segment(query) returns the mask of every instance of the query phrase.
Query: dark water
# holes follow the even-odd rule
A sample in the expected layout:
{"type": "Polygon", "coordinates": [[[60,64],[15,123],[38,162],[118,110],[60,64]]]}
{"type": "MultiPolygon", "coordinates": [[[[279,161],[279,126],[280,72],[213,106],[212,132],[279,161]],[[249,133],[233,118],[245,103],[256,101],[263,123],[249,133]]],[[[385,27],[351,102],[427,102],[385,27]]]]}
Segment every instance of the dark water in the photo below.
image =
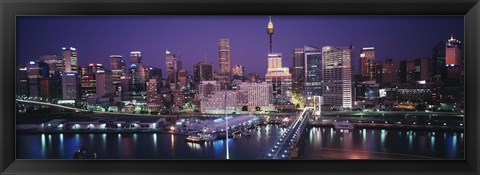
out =
{"type": "MultiPolygon", "coordinates": [[[[75,150],[82,145],[92,152],[96,152],[101,159],[226,159],[226,147],[224,139],[211,142],[206,142],[201,144],[185,142],[185,136],[162,133],[114,134],[17,134],[17,159],[71,159],[75,150]]],[[[308,159],[408,159],[429,158],[464,159],[464,137],[462,132],[436,132],[384,130],[356,129],[346,132],[336,131],[332,128],[310,128],[306,140],[302,158],[308,159]]],[[[250,130],[253,136],[247,137],[243,136],[235,140],[229,138],[229,159],[260,159],[269,148],[284,131],[281,127],[274,125],[267,125],[258,130],[250,130]]]]}

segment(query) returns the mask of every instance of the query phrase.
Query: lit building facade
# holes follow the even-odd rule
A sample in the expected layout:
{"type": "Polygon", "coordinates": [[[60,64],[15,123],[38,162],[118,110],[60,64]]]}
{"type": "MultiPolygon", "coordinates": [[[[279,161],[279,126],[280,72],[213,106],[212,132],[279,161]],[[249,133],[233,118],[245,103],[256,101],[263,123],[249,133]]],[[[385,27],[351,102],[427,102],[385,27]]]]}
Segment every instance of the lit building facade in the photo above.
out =
{"type": "Polygon", "coordinates": [[[28,93],[30,97],[40,97],[40,80],[43,78],[48,78],[49,76],[49,67],[46,63],[37,61],[38,62],[32,61],[31,60],[27,66],[26,65],[27,70],[26,70],[28,81],[28,93]]]}
{"type": "Polygon", "coordinates": [[[228,38],[223,38],[218,40],[218,54],[219,68],[218,72],[217,79],[221,83],[222,87],[222,89],[227,89],[230,84],[230,80],[231,74],[230,69],[230,42],[228,38]]]}
{"type": "Polygon", "coordinates": [[[331,107],[338,108],[352,108],[352,102],[354,101],[353,82],[352,84],[353,77],[352,54],[352,46],[344,48],[335,47],[331,46],[326,46],[322,48],[322,67],[323,89],[323,104],[331,107]]]}
{"type": "Polygon", "coordinates": [[[232,69],[233,76],[232,79],[235,80],[239,80],[244,81],[245,79],[245,67],[241,65],[234,65],[234,67],[232,69]]]}
{"type": "Polygon", "coordinates": [[[305,46],[304,49],[304,58],[305,62],[304,66],[305,71],[304,75],[305,75],[304,81],[305,79],[304,87],[305,85],[305,92],[306,104],[309,106],[313,106],[314,100],[314,96],[322,96],[322,62],[321,51],[317,48],[310,46],[305,46]]]}
{"type": "Polygon", "coordinates": [[[292,102],[296,104],[300,104],[304,105],[305,101],[305,71],[304,66],[305,62],[304,53],[304,48],[295,48],[293,52],[293,59],[292,80],[292,102]]]}
{"type": "Polygon", "coordinates": [[[247,98],[246,103],[247,101],[246,105],[250,107],[254,107],[258,106],[261,107],[268,106],[272,106],[273,99],[273,95],[272,91],[273,89],[271,84],[265,82],[259,83],[252,83],[244,82],[238,85],[238,91],[241,92],[246,92],[247,98]]]}
{"type": "Polygon", "coordinates": [[[16,94],[19,95],[29,96],[28,78],[27,70],[27,66],[19,66],[17,69],[16,79],[17,83],[16,90],[16,94]]]}
{"type": "Polygon", "coordinates": [[[268,68],[267,73],[265,76],[265,81],[271,84],[272,88],[273,102],[276,104],[290,102],[291,98],[292,90],[292,81],[291,74],[288,67],[282,67],[282,53],[269,53],[268,56],[268,68]]]}
{"type": "Polygon", "coordinates": [[[63,62],[62,58],[60,56],[56,55],[42,55],[40,56],[39,57],[39,61],[44,62],[49,65],[49,77],[52,77],[56,75],[54,74],[59,74],[64,71],[63,62]]]}
{"type": "Polygon", "coordinates": [[[112,77],[114,88],[115,94],[118,95],[119,87],[121,87],[121,78],[122,76],[126,76],[126,65],[121,55],[110,55],[110,68],[112,72],[112,77]]]}
{"type": "Polygon", "coordinates": [[[78,73],[78,67],[77,56],[77,52],[76,48],[70,47],[69,48],[63,47],[62,50],[62,58],[64,70],[64,72],[71,72],[78,73]]]}
{"type": "Polygon", "coordinates": [[[216,81],[201,81],[199,85],[198,86],[198,96],[199,100],[201,100],[205,98],[207,96],[211,94],[215,91],[219,91],[221,88],[221,84],[216,81]]]}
{"type": "Polygon", "coordinates": [[[375,48],[373,47],[363,47],[360,54],[360,75],[361,75],[369,80],[374,80],[375,78],[375,48]]]}
{"type": "Polygon", "coordinates": [[[238,110],[239,109],[239,105],[237,104],[238,98],[238,91],[228,90],[222,90],[218,91],[215,91],[202,100],[200,101],[201,107],[201,109],[200,107],[202,113],[223,114],[228,113],[232,113],[238,110]]]}

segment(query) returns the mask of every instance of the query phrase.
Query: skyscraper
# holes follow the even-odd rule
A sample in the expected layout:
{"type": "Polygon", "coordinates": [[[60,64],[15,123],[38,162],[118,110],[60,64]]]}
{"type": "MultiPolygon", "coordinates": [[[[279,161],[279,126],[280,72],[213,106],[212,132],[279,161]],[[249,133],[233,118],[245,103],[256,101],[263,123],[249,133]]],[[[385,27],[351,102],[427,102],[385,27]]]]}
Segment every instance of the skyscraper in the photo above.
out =
{"type": "Polygon", "coordinates": [[[446,44],[446,65],[449,66],[460,66],[462,63],[462,59],[461,61],[462,55],[461,51],[462,47],[462,43],[458,40],[453,38],[453,34],[446,44]]]}
{"type": "Polygon", "coordinates": [[[108,70],[98,70],[96,73],[96,96],[99,98],[110,95],[114,94],[112,72],[108,70]]]}
{"type": "Polygon", "coordinates": [[[305,78],[305,93],[306,101],[309,106],[312,106],[314,102],[314,96],[322,96],[322,62],[321,51],[317,48],[310,46],[304,46],[305,74],[304,72],[305,78]]]}
{"type": "Polygon", "coordinates": [[[231,75],[230,70],[230,44],[229,39],[225,38],[223,38],[218,40],[218,51],[219,69],[217,79],[219,80],[222,85],[222,89],[227,89],[229,85],[231,75]]]}
{"type": "Polygon", "coordinates": [[[368,80],[374,80],[375,78],[375,51],[374,47],[365,47],[367,48],[362,48],[360,56],[360,73],[362,77],[368,78],[368,80]]]}
{"type": "Polygon", "coordinates": [[[166,69],[167,74],[166,81],[166,85],[172,90],[177,89],[178,77],[178,71],[182,69],[182,63],[180,59],[176,57],[177,56],[168,50],[166,50],[166,56],[165,54],[166,64],[166,69]]]}
{"type": "Polygon", "coordinates": [[[208,61],[199,61],[201,62],[197,62],[194,66],[194,81],[197,85],[198,84],[202,81],[209,81],[214,80],[213,73],[213,63],[208,61]]]}
{"type": "Polygon", "coordinates": [[[121,78],[122,76],[126,76],[126,68],[125,61],[123,60],[121,55],[110,55],[110,68],[112,73],[112,77],[114,88],[113,86],[116,95],[118,95],[119,87],[121,87],[121,78]]]}
{"type": "Polygon", "coordinates": [[[141,64],[142,62],[142,56],[140,51],[131,51],[130,54],[130,64],[141,64]]]}
{"type": "Polygon", "coordinates": [[[53,74],[58,74],[64,71],[63,62],[62,58],[60,56],[56,55],[42,55],[40,56],[39,57],[39,61],[45,62],[49,67],[49,76],[51,77],[55,75],[53,74]]]}
{"type": "Polygon", "coordinates": [[[16,95],[22,95],[29,96],[28,78],[27,70],[27,66],[19,66],[17,69],[16,80],[17,78],[16,95]]]}
{"type": "Polygon", "coordinates": [[[305,102],[305,86],[304,88],[305,82],[305,71],[304,66],[305,62],[304,53],[304,48],[295,48],[293,52],[293,60],[292,81],[292,102],[296,104],[300,104],[302,105],[302,107],[305,102]]]}
{"type": "Polygon", "coordinates": [[[324,84],[323,85],[323,94],[324,104],[336,108],[352,108],[353,96],[354,98],[352,83],[353,77],[352,54],[352,46],[342,48],[330,46],[324,46],[322,49],[322,76],[324,84]]]}
{"type": "Polygon", "coordinates": [[[71,47],[69,48],[63,47],[62,50],[63,51],[62,55],[62,59],[64,66],[64,72],[72,72],[77,73],[78,71],[77,55],[77,51],[76,48],[71,47]]]}
{"type": "Polygon", "coordinates": [[[441,41],[437,43],[433,49],[433,53],[432,57],[433,65],[432,63],[433,69],[433,73],[435,81],[436,80],[442,80],[442,81],[446,80],[447,76],[446,63],[446,43],[443,41],[441,41]]]}
{"type": "Polygon", "coordinates": [[[48,78],[49,76],[49,67],[46,63],[37,61],[38,62],[32,61],[31,61],[26,65],[27,69],[28,85],[29,96],[34,97],[40,97],[40,80],[43,78],[48,78]]]}

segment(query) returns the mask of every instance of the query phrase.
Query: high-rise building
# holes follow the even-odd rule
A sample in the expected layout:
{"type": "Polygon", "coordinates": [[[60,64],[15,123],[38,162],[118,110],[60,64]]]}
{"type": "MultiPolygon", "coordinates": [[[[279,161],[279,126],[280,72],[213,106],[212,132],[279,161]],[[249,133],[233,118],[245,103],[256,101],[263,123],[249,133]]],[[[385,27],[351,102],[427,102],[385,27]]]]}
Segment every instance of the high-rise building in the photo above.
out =
{"type": "Polygon", "coordinates": [[[114,93],[113,85],[112,72],[109,70],[98,70],[96,73],[96,96],[99,98],[106,96],[113,95],[114,93]]]}
{"type": "Polygon", "coordinates": [[[131,51],[130,54],[130,64],[142,64],[142,56],[141,51],[131,51]]]}
{"type": "Polygon", "coordinates": [[[361,75],[369,80],[374,80],[375,78],[375,51],[374,47],[364,47],[366,48],[362,48],[360,55],[360,75],[361,75]]]}
{"type": "Polygon", "coordinates": [[[53,77],[55,73],[56,74],[59,74],[64,71],[63,62],[62,58],[60,56],[56,55],[42,55],[40,56],[39,57],[39,61],[45,62],[49,67],[49,77],[53,77]]]}
{"type": "Polygon", "coordinates": [[[235,80],[239,80],[244,81],[245,79],[245,67],[240,65],[234,65],[233,69],[232,67],[233,78],[231,79],[235,80]]]}
{"type": "MultiPolygon", "coordinates": [[[[415,61],[413,60],[404,60],[400,61],[400,66],[399,73],[400,83],[410,83],[414,81],[415,81],[414,73],[415,71],[415,61]]],[[[419,70],[418,71],[419,73],[419,70]]]]}
{"type": "Polygon", "coordinates": [[[148,83],[147,81],[147,103],[161,104],[161,99],[159,93],[158,84],[157,79],[150,79],[148,83]]]}
{"type": "Polygon", "coordinates": [[[455,86],[462,84],[464,75],[464,66],[462,54],[462,44],[459,40],[455,39],[452,34],[450,39],[447,41],[446,46],[446,58],[447,74],[447,78],[452,85],[455,84],[455,86]]]}
{"type": "Polygon", "coordinates": [[[231,75],[230,70],[230,44],[229,39],[225,38],[223,38],[218,40],[218,51],[219,69],[217,79],[222,85],[222,89],[227,89],[230,84],[229,85],[231,75]]]}
{"type": "Polygon", "coordinates": [[[78,100],[78,98],[79,92],[78,94],[79,86],[77,74],[76,72],[64,72],[62,75],[62,95],[64,100],[78,100]]]}
{"type": "Polygon", "coordinates": [[[148,80],[152,79],[156,79],[158,84],[159,83],[160,83],[162,79],[162,70],[159,68],[150,66],[148,69],[148,78],[147,78],[148,80]]]}
{"type": "Polygon", "coordinates": [[[187,87],[187,86],[189,82],[189,78],[188,73],[185,69],[182,69],[178,71],[178,80],[177,85],[178,83],[178,89],[185,91],[188,90],[187,87]]]}
{"type": "Polygon", "coordinates": [[[453,34],[446,44],[446,66],[458,66],[462,65],[462,55],[461,51],[462,47],[462,43],[458,40],[454,38],[453,39],[453,34]]]}
{"type": "Polygon", "coordinates": [[[415,64],[414,74],[415,80],[416,81],[424,80],[426,81],[430,81],[433,74],[431,60],[431,58],[426,57],[424,58],[418,58],[414,60],[415,64]]]}
{"type": "Polygon", "coordinates": [[[304,52],[304,48],[295,48],[293,52],[293,59],[292,80],[292,102],[296,104],[302,104],[302,107],[305,102],[305,71],[304,67],[305,63],[304,52]]]}
{"type": "Polygon", "coordinates": [[[352,46],[343,48],[330,46],[324,46],[322,49],[322,64],[323,92],[323,96],[324,104],[336,108],[352,108],[353,103],[354,99],[353,84],[353,74],[352,57],[353,55],[352,50],[352,46]]]}
{"type": "Polygon", "coordinates": [[[78,71],[77,52],[76,48],[71,47],[69,48],[63,47],[62,49],[63,53],[62,54],[62,58],[64,70],[64,72],[72,72],[77,73],[78,71]]]}
{"type": "Polygon", "coordinates": [[[273,94],[273,99],[275,104],[279,104],[289,102],[291,101],[292,83],[291,73],[289,72],[289,68],[285,67],[282,67],[282,53],[269,53],[268,56],[268,68],[267,73],[265,77],[266,82],[272,84],[273,94]]]}
{"type": "Polygon", "coordinates": [[[27,66],[18,66],[17,70],[16,79],[17,83],[16,90],[16,95],[20,95],[29,96],[28,76],[27,70],[27,66]]]}
{"type": "Polygon", "coordinates": [[[166,50],[166,56],[165,54],[166,62],[166,69],[167,74],[166,81],[166,85],[168,88],[169,86],[171,90],[177,89],[178,75],[178,71],[182,69],[182,63],[180,59],[176,57],[177,56],[168,50],[166,50]]]}
{"type": "Polygon", "coordinates": [[[432,50],[433,50],[432,60],[433,64],[432,62],[433,79],[445,81],[447,77],[446,60],[446,43],[443,41],[439,41],[441,42],[438,42],[432,50]]]}
{"type": "Polygon", "coordinates": [[[122,76],[126,76],[126,65],[121,55],[110,55],[110,68],[112,73],[112,77],[114,88],[115,94],[118,95],[119,87],[121,87],[121,78],[122,76]]]}
{"type": "Polygon", "coordinates": [[[376,66],[376,71],[377,75],[375,76],[376,78],[376,82],[380,84],[383,87],[389,87],[398,85],[398,69],[396,64],[394,64],[392,59],[388,59],[384,62],[386,63],[378,63],[376,66]]]}
{"type": "Polygon", "coordinates": [[[220,114],[231,113],[237,111],[239,107],[238,103],[238,91],[228,90],[220,90],[214,92],[210,95],[200,101],[201,111],[203,113],[209,113],[220,114]]]}
{"type": "Polygon", "coordinates": [[[322,62],[321,51],[317,48],[310,46],[304,46],[305,74],[304,72],[305,78],[305,86],[305,96],[307,104],[307,105],[312,106],[314,102],[315,98],[313,97],[318,96],[322,96],[322,62]]]}
{"type": "Polygon", "coordinates": [[[199,61],[201,62],[197,62],[194,66],[194,81],[197,85],[198,84],[202,81],[210,81],[214,80],[213,73],[213,63],[208,61],[199,61]]]}
{"type": "Polygon", "coordinates": [[[256,82],[260,80],[259,74],[257,73],[250,73],[246,76],[246,80],[249,82],[256,82]]]}
{"type": "Polygon", "coordinates": [[[43,78],[48,78],[49,76],[49,67],[46,63],[38,61],[37,62],[33,61],[30,61],[27,65],[27,70],[26,70],[28,81],[29,96],[34,97],[40,97],[40,80],[43,78]]]}

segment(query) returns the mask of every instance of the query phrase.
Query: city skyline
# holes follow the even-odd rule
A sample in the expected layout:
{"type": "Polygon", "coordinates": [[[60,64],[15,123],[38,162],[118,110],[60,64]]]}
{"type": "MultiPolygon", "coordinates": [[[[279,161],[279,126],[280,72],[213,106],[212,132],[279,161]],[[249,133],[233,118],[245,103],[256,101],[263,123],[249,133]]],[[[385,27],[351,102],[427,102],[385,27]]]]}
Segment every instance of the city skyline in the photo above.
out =
{"type": "MultiPolygon", "coordinates": [[[[218,71],[218,60],[217,41],[222,38],[229,38],[231,46],[231,65],[239,64],[245,67],[246,74],[254,72],[265,76],[267,64],[267,55],[269,51],[268,36],[264,30],[267,26],[268,16],[167,16],[163,17],[19,17],[17,24],[17,65],[25,64],[32,60],[37,60],[40,55],[56,54],[60,56],[62,47],[75,47],[78,51],[78,66],[94,63],[109,64],[110,55],[122,55],[124,59],[128,57],[131,51],[141,51],[143,59],[145,65],[159,67],[166,76],[165,49],[171,51],[179,57],[188,73],[193,74],[193,65],[199,61],[207,60],[214,63],[214,70],[218,71]],[[225,27],[213,27],[220,24],[225,27]]],[[[446,41],[452,33],[456,39],[463,41],[463,16],[418,16],[414,17],[400,16],[374,16],[352,17],[328,16],[272,16],[272,20],[275,26],[275,33],[273,37],[273,52],[283,54],[282,64],[287,67],[292,67],[292,55],[295,48],[311,45],[320,48],[327,45],[336,46],[354,45],[353,55],[355,74],[359,72],[358,63],[361,47],[375,47],[376,61],[381,62],[391,57],[397,65],[402,60],[424,57],[431,57],[432,48],[440,41],[446,41]],[[300,31],[302,35],[295,34],[300,31]],[[350,25],[355,27],[346,27],[350,25]]],[[[130,60],[126,59],[128,66],[130,60]]]]}

